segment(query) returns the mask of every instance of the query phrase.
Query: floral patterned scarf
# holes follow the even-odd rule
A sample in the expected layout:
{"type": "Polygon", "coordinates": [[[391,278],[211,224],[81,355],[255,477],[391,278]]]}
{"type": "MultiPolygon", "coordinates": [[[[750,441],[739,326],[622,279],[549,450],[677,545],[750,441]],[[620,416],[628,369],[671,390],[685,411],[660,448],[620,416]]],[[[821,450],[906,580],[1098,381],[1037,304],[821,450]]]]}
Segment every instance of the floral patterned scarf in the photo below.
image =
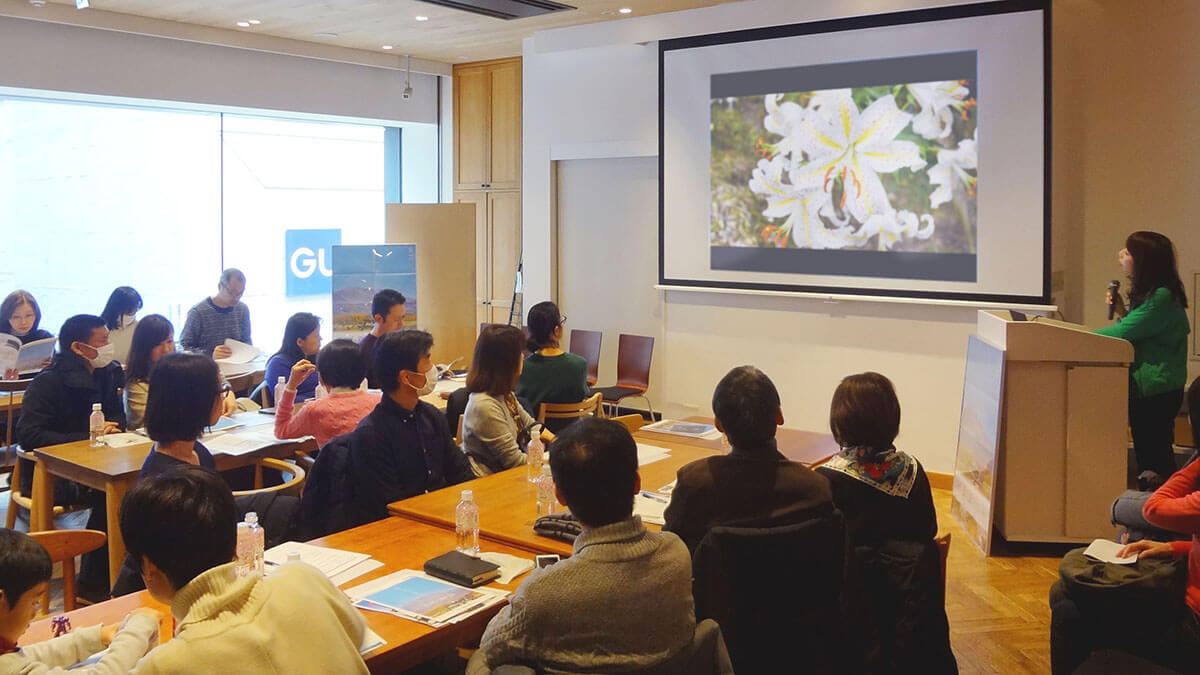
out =
{"type": "Polygon", "coordinates": [[[840,452],[821,466],[844,474],[869,485],[886,494],[903,498],[907,498],[915,481],[918,465],[912,457],[903,452],[897,451],[894,446],[882,450],[863,447],[842,448],[840,452]]]}

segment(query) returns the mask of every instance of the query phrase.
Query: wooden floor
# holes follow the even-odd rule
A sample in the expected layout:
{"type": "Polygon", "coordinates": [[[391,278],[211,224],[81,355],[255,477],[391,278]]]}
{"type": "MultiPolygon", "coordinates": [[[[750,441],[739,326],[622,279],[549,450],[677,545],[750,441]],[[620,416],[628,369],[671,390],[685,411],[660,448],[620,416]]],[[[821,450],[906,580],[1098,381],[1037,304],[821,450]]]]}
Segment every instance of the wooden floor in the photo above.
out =
{"type": "Polygon", "coordinates": [[[950,626],[952,646],[962,675],[985,673],[1050,673],[1048,589],[1057,578],[1057,568],[1062,555],[1074,546],[1046,545],[1025,546],[993,544],[993,557],[987,558],[973,545],[950,515],[950,491],[934,489],[933,493],[940,532],[952,531],[953,539],[948,559],[946,608],[950,626]]]}

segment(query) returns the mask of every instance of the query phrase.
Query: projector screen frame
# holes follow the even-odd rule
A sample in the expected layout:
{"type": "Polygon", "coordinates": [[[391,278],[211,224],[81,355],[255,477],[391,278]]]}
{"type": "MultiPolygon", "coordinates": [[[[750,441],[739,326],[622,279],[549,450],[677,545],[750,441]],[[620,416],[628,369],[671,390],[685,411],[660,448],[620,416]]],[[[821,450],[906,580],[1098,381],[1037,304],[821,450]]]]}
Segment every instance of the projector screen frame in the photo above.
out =
{"type": "Polygon", "coordinates": [[[659,231],[658,270],[659,286],[689,287],[698,290],[709,289],[730,292],[777,292],[827,296],[872,296],[880,301],[912,299],[1051,306],[1051,208],[1052,204],[1051,181],[1052,149],[1051,106],[1051,0],[997,0],[991,2],[902,11],[871,15],[822,20],[661,40],[658,44],[659,203],[658,224],[659,231]],[[671,278],[666,276],[665,261],[665,64],[665,56],[668,51],[727,44],[900,25],[931,22],[1030,11],[1042,11],[1043,85],[1043,183],[1042,284],[1041,295],[1016,295],[814,285],[671,278]]]}

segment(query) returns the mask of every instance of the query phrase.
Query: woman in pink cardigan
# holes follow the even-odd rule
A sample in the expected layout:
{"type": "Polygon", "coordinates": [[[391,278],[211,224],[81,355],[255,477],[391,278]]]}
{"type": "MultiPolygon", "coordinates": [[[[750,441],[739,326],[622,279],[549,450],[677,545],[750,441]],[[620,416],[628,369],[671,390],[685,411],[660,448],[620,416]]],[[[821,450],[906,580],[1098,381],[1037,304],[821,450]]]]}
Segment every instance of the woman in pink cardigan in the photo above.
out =
{"type": "Polygon", "coordinates": [[[309,435],[314,436],[321,447],[334,437],[352,431],[363,418],[373,410],[380,401],[380,395],[358,389],[366,375],[367,367],[359,345],[350,340],[341,339],[333,341],[319,351],[316,366],[303,358],[292,367],[285,391],[276,407],[275,434],[277,438],[296,438],[309,435]],[[326,396],[308,401],[293,415],[297,387],[316,369],[320,384],[328,392],[326,396]]]}

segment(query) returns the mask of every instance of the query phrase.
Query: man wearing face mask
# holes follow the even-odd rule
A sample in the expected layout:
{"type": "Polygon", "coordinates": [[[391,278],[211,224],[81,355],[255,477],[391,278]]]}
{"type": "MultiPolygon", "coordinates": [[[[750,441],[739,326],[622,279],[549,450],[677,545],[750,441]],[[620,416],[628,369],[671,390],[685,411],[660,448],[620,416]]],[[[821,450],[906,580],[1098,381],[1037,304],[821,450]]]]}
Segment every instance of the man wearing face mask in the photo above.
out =
{"type": "Polygon", "coordinates": [[[432,391],[436,381],[436,370],[429,355],[434,340],[428,332],[408,329],[386,334],[375,347],[373,368],[384,393],[379,405],[350,434],[331,440],[330,444],[345,442],[348,446],[347,476],[353,495],[356,525],[387,517],[387,504],[399,500],[466,481],[474,477],[466,457],[454,442],[442,413],[418,397],[432,391]]]}
{"type": "MultiPolygon", "coordinates": [[[[104,433],[113,433],[124,429],[126,421],[121,394],[124,383],[123,369],[113,358],[113,349],[104,320],[94,315],[75,315],[64,323],[58,336],[58,350],[50,365],[35,377],[24,394],[21,417],[16,429],[16,439],[26,451],[89,439],[89,419],[94,403],[101,403],[106,420],[104,433]]],[[[64,480],[56,480],[54,492],[55,504],[87,503],[93,508],[88,521],[88,529],[105,530],[104,493],[64,480]]],[[[84,598],[106,597],[108,577],[106,546],[83,557],[77,591],[84,598]]],[[[21,488],[25,494],[31,494],[33,467],[31,462],[22,465],[21,488]]]]}

